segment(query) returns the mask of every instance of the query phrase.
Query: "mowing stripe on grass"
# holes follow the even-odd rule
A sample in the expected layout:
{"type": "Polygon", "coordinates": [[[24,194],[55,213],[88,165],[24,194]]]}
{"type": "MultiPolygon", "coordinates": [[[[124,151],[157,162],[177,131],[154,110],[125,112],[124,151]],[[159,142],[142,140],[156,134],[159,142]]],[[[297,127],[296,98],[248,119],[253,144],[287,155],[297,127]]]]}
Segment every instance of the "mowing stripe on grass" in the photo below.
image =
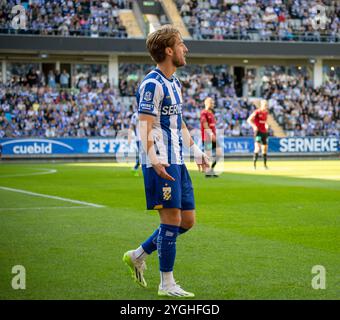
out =
{"type": "Polygon", "coordinates": [[[0,208],[0,211],[15,211],[26,210],[24,211],[33,210],[41,210],[58,209],[87,209],[90,207],[86,206],[62,206],[58,207],[37,207],[19,208],[0,208]]]}
{"type": "Polygon", "coordinates": [[[2,190],[9,191],[26,194],[29,195],[41,197],[58,200],[68,202],[84,205],[92,207],[101,208],[105,207],[105,206],[76,200],[64,198],[56,196],[49,195],[37,193],[32,192],[18,189],[11,188],[0,186],[1,191],[2,190]]]}
{"type": "Polygon", "coordinates": [[[31,173],[15,174],[13,174],[1,175],[0,178],[15,177],[32,176],[38,175],[42,175],[53,174],[57,172],[57,170],[55,169],[39,169],[44,171],[35,172],[31,173]]]}

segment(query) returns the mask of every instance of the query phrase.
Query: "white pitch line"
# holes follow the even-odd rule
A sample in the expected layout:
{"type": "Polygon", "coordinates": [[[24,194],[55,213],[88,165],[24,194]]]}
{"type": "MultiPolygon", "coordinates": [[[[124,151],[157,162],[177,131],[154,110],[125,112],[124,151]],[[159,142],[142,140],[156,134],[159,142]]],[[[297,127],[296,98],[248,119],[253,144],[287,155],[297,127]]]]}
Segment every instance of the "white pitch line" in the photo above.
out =
{"type": "Polygon", "coordinates": [[[69,207],[62,206],[58,207],[40,207],[22,208],[0,208],[0,211],[13,211],[26,210],[24,211],[31,210],[39,210],[56,209],[87,209],[90,207],[86,206],[75,206],[69,207]]]}
{"type": "Polygon", "coordinates": [[[45,171],[41,172],[27,173],[20,174],[16,174],[0,175],[0,178],[15,177],[29,176],[42,175],[53,174],[57,172],[57,170],[55,169],[40,169],[45,171]]]}
{"type": "Polygon", "coordinates": [[[26,194],[29,195],[41,197],[58,200],[68,202],[84,205],[92,207],[101,208],[105,207],[106,206],[90,203],[81,201],[55,196],[48,195],[37,193],[26,191],[24,190],[11,188],[0,186],[1,191],[2,190],[9,191],[26,194]]]}

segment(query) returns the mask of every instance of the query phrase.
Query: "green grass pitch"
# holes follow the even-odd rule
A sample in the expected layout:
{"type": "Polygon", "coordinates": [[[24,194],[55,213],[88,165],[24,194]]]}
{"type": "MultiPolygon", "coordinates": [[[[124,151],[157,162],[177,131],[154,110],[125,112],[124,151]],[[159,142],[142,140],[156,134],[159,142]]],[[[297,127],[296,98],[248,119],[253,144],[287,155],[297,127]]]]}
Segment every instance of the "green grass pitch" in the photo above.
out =
{"type": "MultiPolygon", "coordinates": [[[[197,299],[340,299],[340,161],[270,161],[270,171],[263,171],[261,161],[256,172],[252,170],[250,161],[224,162],[224,172],[219,179],[207,179],[195,170],[191,170],[195,193],[197,212],[197,222],[193,230],[178,238],[175,277],[185,289],[195,293],[197,299]],[[312,267],[320,264],[326,268],[326,289],[312,289],[312,267]]],[[[0,165],[0,299],[157,299],[157,287],[159,283],[158,260],[156,253],[147,259],[148,269],[145,274],[149,288],[143,289],[135,284],[122,260],[123,252],[135,248],[159,225],[157,211],[146,211],[142,177],[134,177],[130,171],[131,164],[91,163],[2,163],[0,165]],[[23,265],[26,270],[26,290],[14,290],[11,285],[13,276],[12,267],[16,265],[23,265]],[[9,188],[92,203],[105,206],[100,208],[5,189],[9,188]]],[[[190,164],[189,169],[196,169],[190,164]]]]}

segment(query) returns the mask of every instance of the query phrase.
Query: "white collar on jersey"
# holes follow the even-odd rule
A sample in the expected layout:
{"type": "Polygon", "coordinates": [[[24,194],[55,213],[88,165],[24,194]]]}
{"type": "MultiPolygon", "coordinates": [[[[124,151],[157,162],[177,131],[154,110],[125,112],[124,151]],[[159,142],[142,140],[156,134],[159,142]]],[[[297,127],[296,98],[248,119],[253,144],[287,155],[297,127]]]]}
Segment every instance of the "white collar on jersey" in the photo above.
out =
{"type": "Polygon", "coordinates": [[[174,75],[172,75],[170,79],[166,77],[163,73],[159,68],[154,68],[156,69],[152,70],[158,73],[164,78],[170,82],[173,82],[174,80],[174,75]]]}

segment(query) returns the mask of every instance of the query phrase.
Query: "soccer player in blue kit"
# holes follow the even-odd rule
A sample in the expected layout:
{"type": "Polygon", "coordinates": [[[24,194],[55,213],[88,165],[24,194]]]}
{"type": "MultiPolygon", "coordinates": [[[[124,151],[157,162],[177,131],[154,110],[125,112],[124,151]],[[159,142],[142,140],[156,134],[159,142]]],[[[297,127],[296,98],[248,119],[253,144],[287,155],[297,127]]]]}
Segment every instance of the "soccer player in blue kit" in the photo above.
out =
{"type": "Polygon", "coordinates": [[[144,287],[148,286],[143,275],[146,268],[145,260],[153,251],[158,251],[160,271],[160,283],[157,295],[184,298],[192,298],[194,294],[186,291],[177,284],[174,278],[173,271],[176,253],[176,237],[186,232],[195,224],[195,204],[192,183],[184,162],[182,153],[183,145],[189,148],[194,157],[200,171],[206,171],[209,167],[209,159],[198,147],[194,142],[182,118],[182,105],[181,84],[174,74],[177,68],[186,65],[186,55],[188,51],[178,30],[171,25],[166,25],[148,35],[146,43],[147,48],[152,58],[157,64],[156,68],[147,75],[141,83],[136,94],[138,107],[140,135],[142,148],[141,153],[142,166],[147,206],[148,210],[158,210],[160,218],[160,225],[147,240],[142,243],[137,249],[128,251],[123,255],[123,260],[128,266],[136,282],[144,287]]]}

